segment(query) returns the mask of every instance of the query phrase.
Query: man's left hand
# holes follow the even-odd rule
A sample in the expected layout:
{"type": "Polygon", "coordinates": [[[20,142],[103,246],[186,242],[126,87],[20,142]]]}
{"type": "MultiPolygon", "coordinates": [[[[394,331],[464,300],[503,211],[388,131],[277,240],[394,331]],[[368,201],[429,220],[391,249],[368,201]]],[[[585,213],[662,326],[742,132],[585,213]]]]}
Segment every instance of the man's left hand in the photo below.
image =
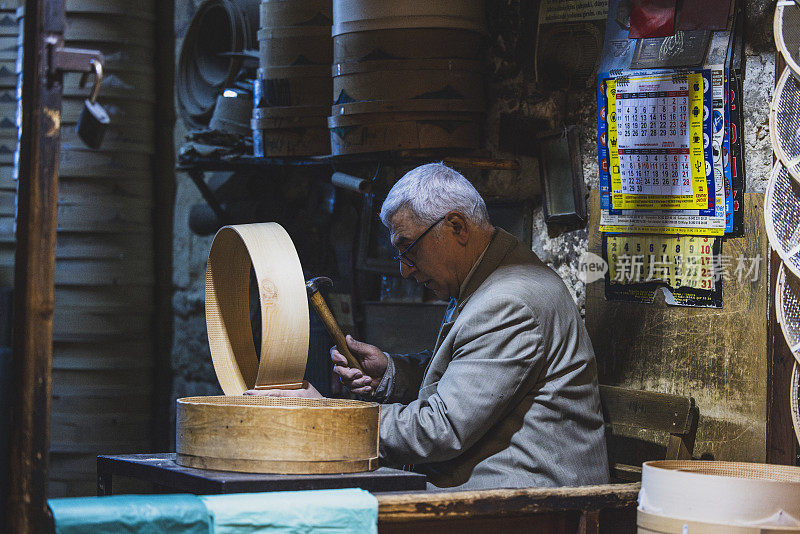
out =
{"type": "Polygon", "coordinates": [[[273,397],[286,397],[307,398],[311,399],[324,398],[309,382],[303,380],[303,384],[302,388],[296,389],[279,389],[249,390],[244,392],[244,395],[266,396],[273,397]]]}

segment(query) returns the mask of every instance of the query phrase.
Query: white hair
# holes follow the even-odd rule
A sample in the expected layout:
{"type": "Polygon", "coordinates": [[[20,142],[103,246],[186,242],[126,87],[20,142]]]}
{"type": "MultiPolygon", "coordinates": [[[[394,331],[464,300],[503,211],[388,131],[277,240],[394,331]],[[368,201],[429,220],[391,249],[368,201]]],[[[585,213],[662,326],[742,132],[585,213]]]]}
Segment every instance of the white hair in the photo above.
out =
{"type": "Polygon", "coordinates": [[[388,227],[391,220],[401,210],[408,209],[415,218],[423,225],[430,225],[450,211],[455,210],[464,214],[468,219],[479,227],[490,228],[491,224],[485,202],[473,185],[462,175],[453,169],[441,163],[430,163],[414,168],[397,181],[391,189],[381,207],[380,218],[383,224],[388,227]]]}

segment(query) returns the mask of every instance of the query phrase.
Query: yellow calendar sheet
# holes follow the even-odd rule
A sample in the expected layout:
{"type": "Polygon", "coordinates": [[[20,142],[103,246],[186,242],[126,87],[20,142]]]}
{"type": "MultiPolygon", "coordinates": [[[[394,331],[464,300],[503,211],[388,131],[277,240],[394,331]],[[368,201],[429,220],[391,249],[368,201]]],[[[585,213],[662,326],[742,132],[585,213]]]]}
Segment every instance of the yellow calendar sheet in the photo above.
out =
{"type": "Polygon", "coordinates": [[[608,235],[606,242],[610,284],[632,284],[648,282],[662,282],[674,289],[685,287],[701,290],[713,290],[715,281],[713,259],[714,237],[690,236],[624,235],[608,235]]]}
{"type": "Polygon", "coordinates": [[[608,143],[610,160],[609,171],[613,209],[708,209],[708,186],[703,131],[704,114],[703,93],[703,78],[699,72],[686,75],[657,75],[620,78],[606,81],[608,101],[608,143]]]}

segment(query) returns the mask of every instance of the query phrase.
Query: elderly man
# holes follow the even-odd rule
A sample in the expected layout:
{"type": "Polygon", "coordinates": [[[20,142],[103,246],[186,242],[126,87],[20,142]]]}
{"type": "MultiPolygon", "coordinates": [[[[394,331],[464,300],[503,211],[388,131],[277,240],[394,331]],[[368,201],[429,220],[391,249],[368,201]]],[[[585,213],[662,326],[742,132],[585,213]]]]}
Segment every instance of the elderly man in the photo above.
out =
{"type": "MultiPolygon", "coordinates": [[[[403,277],[412,276],[449,303],[433,352],[410,355],[388,355],[376,347],[347,337],[348,347],[361,362],[366,374],[346,366],[346,360],[334,347],[331,351],[337,373],[352,391],[381,401],[380,452],[384,463],[414,465],[434,486],[463,489],[544,486],[571,486],[608,483],[608,465],[593,349],[577,309],[562,279],[515,237],[491,225],[484,200],[461,174],[441,164],[427,164],[410,171],[393,186],[382,207],[380,217],[389,230],[403,277]]],[[[267,392],[274,395],[318,396],[312,385],[303,390],[267,392]]]]}

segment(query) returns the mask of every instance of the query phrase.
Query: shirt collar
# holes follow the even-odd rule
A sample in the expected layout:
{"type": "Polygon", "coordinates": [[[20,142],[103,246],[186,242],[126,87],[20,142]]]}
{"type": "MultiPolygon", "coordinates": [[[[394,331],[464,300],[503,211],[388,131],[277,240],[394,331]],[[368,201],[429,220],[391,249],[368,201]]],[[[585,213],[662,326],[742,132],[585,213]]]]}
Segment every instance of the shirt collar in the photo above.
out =
{"type": "Polygon", "coordinates": [[[460,285],[457,300],[460,302],[464,293],[465,288],[477,269],[477,268],[483,259],[491,243],[491,239],[490,241],[476,260],[465,278],[460,285]]]}

